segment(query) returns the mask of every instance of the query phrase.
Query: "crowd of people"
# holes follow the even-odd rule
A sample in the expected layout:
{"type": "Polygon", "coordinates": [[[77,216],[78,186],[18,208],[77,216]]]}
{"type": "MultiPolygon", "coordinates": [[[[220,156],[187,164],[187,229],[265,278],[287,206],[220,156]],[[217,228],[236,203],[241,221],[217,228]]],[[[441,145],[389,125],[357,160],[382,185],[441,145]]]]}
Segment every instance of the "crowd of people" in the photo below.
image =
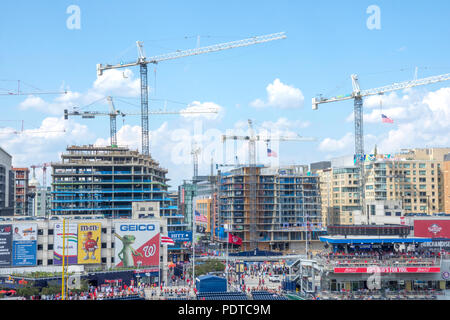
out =
{"type": "Polygon", "coordinates": [[[430,265],[437,262],[443,255],[450,255],[450,252],[442,251],[424,250],[410,251],[382,250],[365,250],[345,252],[344,251],[328,252],[323,251],[316,254],[316,258],[323,259],[325,260],[327,264],[345,264],[374,263],[372,264],[382,263],[386,265],[403,264],[419,264],[430,265]]]}

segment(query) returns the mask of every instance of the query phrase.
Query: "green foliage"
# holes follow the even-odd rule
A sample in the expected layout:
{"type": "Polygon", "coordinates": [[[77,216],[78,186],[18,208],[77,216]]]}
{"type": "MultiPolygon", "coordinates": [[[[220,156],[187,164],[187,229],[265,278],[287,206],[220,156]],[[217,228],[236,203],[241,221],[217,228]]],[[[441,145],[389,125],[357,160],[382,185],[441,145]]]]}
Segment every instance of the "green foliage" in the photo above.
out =
{"type": "Polygon", "coordinates": [[[43,295],[50,295],[61,294],[61,287],[59,286],[49,286],[42,288],[41,293],[43,295]]]}
{"type": "Polygon", "coordinates": [[[27,286],[26,287],[18,288],[16,291],[18,296],[29,297],[34,295],[38,295],[39,293],[39,288],[35,287],[27,286]]]}
{"type": "MultiPolygon", "coordinates": [[[[204,262],[204,263],[200,264],[195,267],[195,273],[196,277],[199,276],[207,274],[210,272],[223,272],[225,269],[225,264],[218,260],[213,259],[209,259],[204,262]]],[[[192,270],[189,270],[189,274],[193,275],[192,274],[192,270]]]]}

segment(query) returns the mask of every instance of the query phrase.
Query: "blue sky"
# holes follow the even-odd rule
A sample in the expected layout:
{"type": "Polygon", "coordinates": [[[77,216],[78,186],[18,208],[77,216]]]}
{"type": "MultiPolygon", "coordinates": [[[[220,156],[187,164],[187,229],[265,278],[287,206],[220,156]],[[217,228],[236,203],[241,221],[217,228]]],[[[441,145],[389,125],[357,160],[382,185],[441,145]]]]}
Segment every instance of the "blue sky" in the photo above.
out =
{"type": "MultiPolygon", "coordinates": [[[[64,122],[61,117],[64,107],[87,105],[90,98],[109,95],[123,98],[131,104],[116,100],[116,108],[131,112],[139,112],[139,98],[135,91],[139,73],[138,67],[130,68],[129,78],[119,78],[124,70],[102,82],[96,77],[96,63],[113,63],[136,60],[136,40],[143,41],[147,57],[183,49],[195,48],[200,34],[200,46],[237,40],[253,36],[285,31],[288,39],[241,48],[164,62],[155,67],[149,66],[150,99],[177,101],[183,104],[168,102],[167,109],[177,110],[196,105],[214,104],[222,111],[217,119],[190,120],[175,115],[151,117],[150,127],[153,132],[151,154],[168,170],[173,185],[191,176],[190,156],[185,163],[181,161],[183,153],[174,155],[174,150],[187,142],[178,139],[177,133],[188,135],[201,123],[203,132],[210,130],[210,134],[238,128],[246,131],[246,119],[253,119],[257,133],[263,128],[281,129],[284,133],[317,137],[317,142],[286,142],[277,146],[280,164],[307,163],[353,153],[353,124],[349,117],[354,109],[351,101],[321,105],[318,111],[311,110],[311,98],[320,93],[329,96],[351,93],[350,74],[359,74],[362,88],[370,88],[412,79],[415,67],[419,67],[418,77],[423,77],[450,72],[448,59],[450,26],[448,19],[449,1],[308,1],[79,1],[19,1],[4,3],[0,16],[0,38],[3,49],[0,53],[0,93],[14,90],[17,83],[10,80],[21,80],[23,90],[36,88],[52,91],[63,87],[72,93],[64,98],[53,95],[17,96],[1,96],[0,146],[13,155],[13,165],[24,166],[57,160],[67,144],[107,143],[109,120],[105,117],[90,121],[74,118],[64,122]],[[366,23],[370,16],[366,11],[371,4],[380,7],[381,30],[370,30],[366,23]],[[71,15],[65,12],[71,4],[80,7],[81,29],[67,29],[66,22],[71,15]],[[12,130],[20,130],[21,119],[24,123],[25,134],[7,134],[12,130]],[[26,130],[53,130],[62,132],[38,134],[26,130]],[[266,107],[253,107],[258,98],[266,107]]],[[[389,94],[382,99],[383,112],[394,118],[394,125],[381,124],[378,97],[366,102],[365,142],[367,152],[376,144],[381,146],[381,152],[395,152],[402,148],[428,146],[449,146],[450,98],[448,82],[389,94]]],[[[139,117],[127,117],[125,123],[118,121],[120,143],[139,147],[139,117]]],[[[200,173],[208,173],[210,154],[205,154],[200,164],[200,173]]],[[[162,108],[162,101],[150,100],[150,110],[162,108]]],[[[97,104],[86,110],[107,110],[107,104],[97,104]]],[[[241,146],[241,158],[245,157],[246,146],[241,146]]],[[[206,142],[202,146],[206,151],[212,148],[206,142]]],[[[264,145],[259,159],[264,163],[264,145]]],[[[221,156],[216,155],[216,162],[222,162],[221,156]]]]}

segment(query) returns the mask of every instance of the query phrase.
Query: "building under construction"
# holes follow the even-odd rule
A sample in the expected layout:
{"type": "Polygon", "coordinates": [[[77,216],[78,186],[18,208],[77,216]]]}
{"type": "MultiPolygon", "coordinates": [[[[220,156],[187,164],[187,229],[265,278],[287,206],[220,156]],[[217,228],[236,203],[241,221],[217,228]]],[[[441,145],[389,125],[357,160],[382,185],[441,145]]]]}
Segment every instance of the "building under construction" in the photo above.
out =
{"type": "Polygon", "coordinates": [[[161,216],[167,216],[176,215],[177,209],[173,199],[168,197],[167,170],[162,168],[150,155],[143,155],[136,151],[132,151],[125,147],[98,147],[90,146],[72,146],[67,148],[67,152],[61,155],[61,163],[52,163],[52,215],[82,215],[93,214],[113,218],[132,217],[132,202],[158,202],[161,216]]]}
{"type": "Polygon", "coordinates": [[[318,236],[322,233],[320,194],[318,177],[308,172],[307,166],[292,166],[281,168],[267,168],[263,166],[247,166],[230,170],[229,172],[220,173],[219,209],[219,225],[226,225],[233,235],[242,237],[242,246],[239,250],[253,250],[257,248],[261,250],[269,250],[294,251],[303,250],[306,245],[306,240],[318,240],[318,236]]]}

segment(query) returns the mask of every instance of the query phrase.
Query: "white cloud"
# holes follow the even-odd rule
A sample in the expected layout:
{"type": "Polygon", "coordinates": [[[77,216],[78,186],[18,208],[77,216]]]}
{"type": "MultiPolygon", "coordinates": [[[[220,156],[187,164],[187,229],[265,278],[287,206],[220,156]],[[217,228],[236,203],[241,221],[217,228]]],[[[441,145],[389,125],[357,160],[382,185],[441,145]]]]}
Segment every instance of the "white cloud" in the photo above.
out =
{"type": "Polygon", "coordinates": [[[98,93],[105,95],[117,95],[131,97],[135,97],[140,95],[140,79],[138,78],[135,79],[133,73],[130,69],[126,69],[122,70],[113,69],[111,70],[104,71],[102,76],[98,76],[93,85],[92,90],[98,93]]]}
{"type": "Polygon", "coordinates": [[[203,118],[211,120],[215,120],[223,118],[224,114],[224,108],[212,102],[206,102],[202,103],[198,101],[194,101],[189,104],[187,108],[181,110],[181,117],[188,119],[194,119],[203,118]],[[202,112],[207,112],[212,111],[211,113],[199,113],[202,112]]]}
{"type": "MultiPolygon", "coordinates": [[[[448,147],[450,143],[450,88],[442,88],[435,91],[430,91],[414,89],[408,89],[403,91],[403,96],[396,93],[392,93],[382,96],[373,96],[364,100],[364,107],[368,112],[364,114],[364,123],[381,124],[376,127],[365,127],[365,131],[372,130],[370,143],[377,144],[380,152],[387,153],[394,153],[403,148],[424,147],[448,147]],[[394,120],[394,124],[382,124],[381,119],[381,112],[394,120]],[[380,109],[380,99],[383,103],[380,109]]],[[[331,149],[343,149],[343,144],[346,140],[347,135],[339,140],[328,138],[322,141],[320,150],[331,149]]],[[[350,114],[346,120],[353,121],[353,114],[350,114]]],[[[365,147],[369,145],[365,136],[365,147]]]]}
{"type": "Polygon", "coordinates": [[[342,152],[351,150],[353,146],[354,142],[354,134],[349,132],[344,136],[340,139],[325,138],[319,145],[319,150],[325,152],[334,152],[338,151],[342,152]]]}
{"type": "Polygon", "coordinates": [[[273,83],[269,84],[266,88],[267,94],[267,102],[260,99],[257,99],[250,103],[251,107],[260,108],[271,107],[284,109],[293,108],[302,108],[304,101],[304,97],[301,90],[292,86],[284,84],[278,79],[275,79],[273,83]]]}
{"type": "Polygon", "coordinates": [[[0,146],[13,156],[13,166],[28,166],[53,161],[59,161],[59,153],[69,145],[88,143],[95,136],[89,131],[87,126],[79,124],[71,120],[63,120],[63,118],[51,117],[46,117],[38,128],[34,129],[28,129],[21,132],[14,133],[14,129],[10,128],[4,128],[0,129],[0,146]]]}
{"type": "Polygon", "coordinates": [[[300,134],[298,131],[299,129],[303,129],[307,128],[312,124],[308,121],[294,120],[290,120],[284,117],[280,117],[276,122],[271,121],[267,121],[263,122],[261,126],[262,128],[276,132],[284,132],[290,134],[290,133],[297,134],[295,135],[300,134]],[[292,132],[291,131],[296,131],[294,132],[296,133],[292,132]]]}
{"type": "Polygon", "coordinates": [[[116,70],[110,70],[106,71],[94,81],[91,87],[84,93],[76,92],[68,90],[66,94],[59,95],[49,102],[39,97],[31,95],[27,97],[24,101],[19,104],[19,110],[33,110],[47,114],[54,115],[62,115],[65,109],[70,109],[73,107],[80,107],[85,106],[109,95],[113,96],[136,97],[140,97],[140,79],[134,77],[133,72],[126,68],[124,71],[116,70]]]}

